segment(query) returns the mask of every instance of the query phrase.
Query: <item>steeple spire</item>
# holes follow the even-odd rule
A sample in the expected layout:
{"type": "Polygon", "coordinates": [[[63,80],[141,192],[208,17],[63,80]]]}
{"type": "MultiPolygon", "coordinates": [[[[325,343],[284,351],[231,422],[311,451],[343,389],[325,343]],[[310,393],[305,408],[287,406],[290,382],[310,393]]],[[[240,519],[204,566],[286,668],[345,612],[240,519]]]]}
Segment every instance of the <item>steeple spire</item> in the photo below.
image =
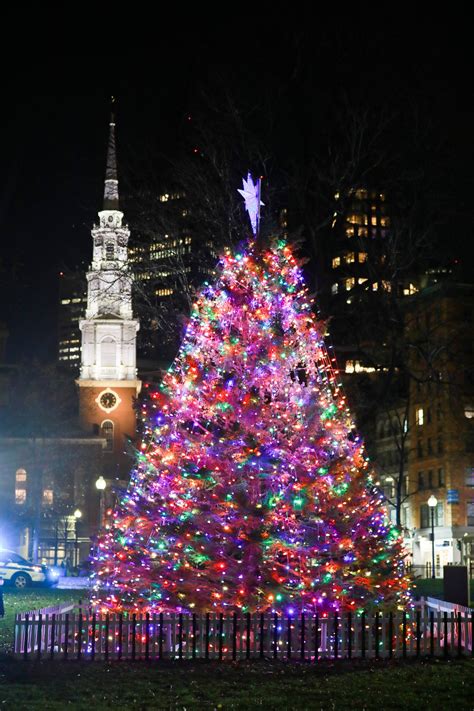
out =
{"type": "Polygon", "coordinates": [[[104,190],[104,201],[103,210],[119,210],[119,200],[118,183],[116,157],[115,138],[115,117],[113,109],[113,105],[116,100],[112,96],[112,106],[111,117],[109,125],[109,138],[107,156],[106,170],[104,190]]]}

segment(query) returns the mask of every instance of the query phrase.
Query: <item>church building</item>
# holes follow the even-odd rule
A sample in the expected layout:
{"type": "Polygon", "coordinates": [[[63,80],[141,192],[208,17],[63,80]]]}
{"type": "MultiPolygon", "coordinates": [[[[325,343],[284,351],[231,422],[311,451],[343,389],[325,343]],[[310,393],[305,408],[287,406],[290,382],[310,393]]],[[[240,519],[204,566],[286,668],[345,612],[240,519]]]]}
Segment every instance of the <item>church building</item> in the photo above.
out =
{"type": "Polygon", "coordinates": [[[132,462],[126,452],[126,441],[134,439],[136,430],[136,418],[134,402],[141,389],[141,381],[137,378],[136,355],[136,336],[140,322],[133,316],[132,303],[132,277],[128,257],[128,242],[131,232],[123,221],[124,215],[120,209],[115,144],[115,120],[111,117],[105,181],[103,209],[99,213],[99,223],[92,228],[93,248],[93,258],[87,276],[87,304],[85,316],[79,323],[81,334],[81,364],[79,377],[76,381],[79,389],[79,409],[81,426],[87,431],[103,437],[106,441],[106,476],[126,478],[132,462]]]}

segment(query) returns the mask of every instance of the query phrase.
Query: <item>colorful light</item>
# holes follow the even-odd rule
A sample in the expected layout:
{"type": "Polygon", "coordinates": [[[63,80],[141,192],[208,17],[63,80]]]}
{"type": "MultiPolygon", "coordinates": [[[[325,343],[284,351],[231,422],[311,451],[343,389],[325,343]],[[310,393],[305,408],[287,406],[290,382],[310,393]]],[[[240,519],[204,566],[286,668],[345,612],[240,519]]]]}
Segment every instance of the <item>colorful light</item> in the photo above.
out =
{"type": "Polygon", "coordinates": [[[144,434],[128,489],[114,513],[113,524],[102,536],[94,564],[95,604],[114,610],[187,610],[246,611],[274,609],[283,611],[352,610],[383,600],[388,606],[407,603],[409,582],[403,575],[401,537],[387,517],[372,481],[361,441],[356,436],[337,373],[324,344],[325,325],[317,321],[299,265],[285,241],[278,238],[265,249],[254,240],[234,256],[230,252],[224,255],[217,284],[206,286],[194,306],[180,352],[156,392],[147,387],[141,414],[144,434]]]}

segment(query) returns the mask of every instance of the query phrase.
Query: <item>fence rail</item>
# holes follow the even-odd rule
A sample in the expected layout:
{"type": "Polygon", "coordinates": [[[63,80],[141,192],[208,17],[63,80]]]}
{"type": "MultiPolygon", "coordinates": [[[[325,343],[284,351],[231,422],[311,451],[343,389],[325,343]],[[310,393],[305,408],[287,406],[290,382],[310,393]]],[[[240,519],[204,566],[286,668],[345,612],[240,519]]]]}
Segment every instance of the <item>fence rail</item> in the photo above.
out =
{"type": "Polygon", "coordinates": [[[261,658],[315,661],[326,659],[403,658],[423,655],[444,656],[474,655],[473,646],[474,612],[442,612],[425,608],[396,613],[376,612],[356,614],[307,615],[288,617],[272,613],[262,614],[225,615],[212,613],[197,615],[160,613],[150,615],[96,614],[81,606],[73,612],[36,612],[16,616],[14,655],[20,659],[153,660],[182,659],[236,660],[261,658]]]}

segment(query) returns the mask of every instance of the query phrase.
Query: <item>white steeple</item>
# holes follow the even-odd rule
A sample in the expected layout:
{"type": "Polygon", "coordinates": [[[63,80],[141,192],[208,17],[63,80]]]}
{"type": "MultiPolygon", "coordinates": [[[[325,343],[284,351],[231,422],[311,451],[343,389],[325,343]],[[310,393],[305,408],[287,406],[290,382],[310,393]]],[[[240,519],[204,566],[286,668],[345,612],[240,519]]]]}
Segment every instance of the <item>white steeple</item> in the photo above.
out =
{"type": "Polygon", "coordinates": [[[87,275],[88,287],[86,317],[79,323],[82,334],[81,372],[79,380],[136,380],[136,334],[139,328],[138,320],[133,318],[132,305],[132,278],[129,269],[127,248],[130,232],[123,220],[124,214],[120,211],[115,144],[115,118],[111,115],[105,179],[103,208],[99,213],[99,225],[94,225],[91,233],[93,240],[93,259],[87,275]]]}

